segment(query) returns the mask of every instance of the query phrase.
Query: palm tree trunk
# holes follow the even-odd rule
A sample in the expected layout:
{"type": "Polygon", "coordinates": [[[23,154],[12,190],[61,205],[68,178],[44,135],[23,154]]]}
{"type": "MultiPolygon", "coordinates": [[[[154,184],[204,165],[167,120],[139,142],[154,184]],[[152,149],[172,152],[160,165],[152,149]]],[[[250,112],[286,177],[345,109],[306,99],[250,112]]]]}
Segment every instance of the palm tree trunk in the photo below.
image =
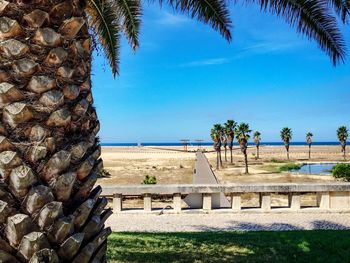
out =
{"type": "Polygon", "coordinates": [[[256,150],[257,159],[259,159],[259,145],[258,147],[257,145],[256,150]]]}
{"type": "Polygon", "coordinates": [[[222,168],[223,167],[222,162],[221,149],[220,147],[219,154],[220,168],[222,168]]]}
{"type": "Polygon", "coordinates": [[[90,76],[91,64],[91,40],[84,11],[85,1],[73,2],[46,1],[41,6],[26,2],[19,4],[4,1],[1,10],[9,17],[1,16],[0,45],[0,106],[2,113],[0,124],[0,163],[1,175],[0,190],[2,194],[0,204],[1,209],[0,224],[4,231],[0,232],[0,250],[3,251],[0,257],[8,257],[10,262],[43,262],[42,258],[51,258],[53,262],[106,262],[106,239],[112,230],[104,227],[104,223],[111,214],[111,210],[105,210],[107,199],[99,197],[101,190],[99,186],[93,189],[98,173],[102,169],[101,151],[96,135],[99,130],[99,123],[93,104],[90,76]]]}
{"type": "Polygon", "coordinates": [[[309,145],[309,159],[311,159],[311,145],[309,145]]]}
{"type": "Polygon", "coordinates": [[[346,146],[344,146],[343,149],[343,157],[345,161],[346,159],[346,146]]]}
{"type": "Polygon", "coordinates": [[[220,161],[219,156],[219,151],[216,150],[217,154],[216,162],[217,166],[216,164],[216,169],[219,170],[219,165],[220,161]]]}
{"type": "Polygon", "coordinates": [[[246,151],[244,152],[245,164],[245,174],[249,174],[248,167],[248,160],[246,151]]]}
{"type": "Polygon", "coordinates": [[[233,150],[231,146],[230,148],[230,162],[232,165],[233,161],[233,155],[232,150],[233,150]]]}
{"type": "Polygon", "coordinates": [[[227,162],[227,147],[225,145],[225,162],[227,162]]]}
{"type": "Polygon", "coordinates": [[[287,145],[285,146],[287,153],[287,158],[289,161],[289,145],[287,145]]]}

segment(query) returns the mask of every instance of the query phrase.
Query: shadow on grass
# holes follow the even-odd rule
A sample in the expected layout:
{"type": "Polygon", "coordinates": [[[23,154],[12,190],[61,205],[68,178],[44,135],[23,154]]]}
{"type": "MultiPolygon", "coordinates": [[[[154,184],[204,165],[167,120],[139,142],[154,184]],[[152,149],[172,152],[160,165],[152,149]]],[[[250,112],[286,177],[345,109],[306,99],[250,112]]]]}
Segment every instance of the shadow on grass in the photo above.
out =
{"type": "Polygon", "coordinates": [[[215,227],[203,225],[195,226],[199,231],[275,231],[280,230],[278,231],[299,230],[304,230],[304,229],[298,226],[293,225],[284,223],[273,223],[269,225],[263,225],[255,223],[247,222],[233,221],[229,221],[230,224],[224,227],[215,227]]]}
{"type": "Polygon", "coordinates": [[[281,231],[277,232],[267,231],[237,232],[196,232],[174,233],[115,233],[109,238],[108,249],[108,254],[109,262],[311,262],[350,262],[350,231],[321,230],[309,231],[294,230],[292,231],[281,231]]]}

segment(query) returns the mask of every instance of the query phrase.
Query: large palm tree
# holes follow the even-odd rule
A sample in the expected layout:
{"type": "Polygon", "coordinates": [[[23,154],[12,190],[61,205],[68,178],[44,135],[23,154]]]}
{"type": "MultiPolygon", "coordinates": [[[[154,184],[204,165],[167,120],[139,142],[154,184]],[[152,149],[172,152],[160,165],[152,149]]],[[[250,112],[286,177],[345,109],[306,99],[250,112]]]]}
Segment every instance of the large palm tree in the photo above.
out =
{"type": "MultiPolygon", "coordinates": [[[[111,211],[106,208],[107,200],[99,197],[102,188],[94,186],[102,163],[97,135],[99,128],[99,122],[93,104],[90,74],[93,48],[101,47],[115,76],[118,72],[120,39],[122,32],[134,50],[139,46],[138,38],[141,21],[141,0],[30,0],[26,1],[0,0],[0,106],[2,110],[0,128],[0,168],[1,172],[0,195],[0,262],[105,262],[106,240],[111,230],[103,226],[111,211]]],[[[285,18],[289,24],[296,25],[299,32],[316,41],[323,51],[327,53],[334,64],[345,60],[344,40],[329,6],[333,6],[344,23],[348,19],[349,1],[283,0],[277,1],[255,0],[262,8],[285,18]]],[[[175,10],[187,13],[192,17],[209,24],[225,38],[231,40],[231,22],[226,1],[214,0],[170,0],[165,2],[161,0],[161,4],[168,3],[175,10]]]]}
{"type": "Polygon", "coordinates": [[[348,130],[346,126],[342,126],[337,129],[337,135],[339,142],[340,142],[344,160],[346,159],[346,149],[348,134],[348,130]]]}
{"type": "Polygon", "coordinates": [[[290,128],[286,127],[282,129],[280,133],[281,138],[284,143],[287,153],[287,158],[289,161],[289,151],[290,141],[292,138],[292,130],[290,128]]]}
{"type": "Polygon", "coordinates": [[[227,138],[228,144],[230,151],[230,162],[232,165],[233,161],[233,156],[232,152],[233,148],[234,135],[234,131],[237,124],[234,120],[227,120],[225,124],[224,125],[224,130],[227,138]]]}
{"type": "Polygon", "coordinates": [[[240,123],[235,129],[235,133],[236,139],[239,145],[240,145],[241,151],[244,155],[245,165],[245,173],[247,174],[249,173],[248,168],[248,162],[247,153],[248,141],[250,137],[250,134],[251,130],[249,129],[249,125],[245,123],[240,123]]]}
{"type": "MultiPolygon", "coordinates": [[[[101,150],[97,136],[100,127],[93,104],[90,78],[92,51],[96,44],[101,45],[110,64],[113,74],[118,74],[120,32],[123,32],[134,49],[139,45],[138,38],[141,10],[141,2],[137,0],[47,0],[9,1],[0,0],[0,103],[1,111],[0,136],[0,262],[106,262],[107,238],[111,231],[104,223],[111,213],[111,209],[106,209],[107,199],[100,197],[101,187],[94,187],[98,173],[102,169],[101,150]]],[[[184,1],[171,1],[170,4],[177,10],[186,12],[216,29],[227,39],[231,39],[229,13],[225,1],[184,1]]]]}
{"type": "Polygon", "coordinates": [[[261,133],[259,131],[255,131],[253,135],[254,142],[256,146],[256,158],[259,159],[259,150],[261,138],[261,133]]]}
{"type": "Polygon", "coordinates": [[[310,132],[309,131],[306,135],[306,141],[309,147],[308,155],[309,157],[307,158],[311,159],[311,150],[312,140],[313,134],[310,132]]]}
{"type": "Polygon", "coordinates": [[[219,141],[219,145],[217,146],[219,146],[218,150],[219,158],[220,168],[222,168],[222,161],[221,148],[223,144],[222,142],[223,136],[224,131],[222,125],[220,124],[216,124],[215,123],[214,128],[216,131],[220,139],[219,141]]]}

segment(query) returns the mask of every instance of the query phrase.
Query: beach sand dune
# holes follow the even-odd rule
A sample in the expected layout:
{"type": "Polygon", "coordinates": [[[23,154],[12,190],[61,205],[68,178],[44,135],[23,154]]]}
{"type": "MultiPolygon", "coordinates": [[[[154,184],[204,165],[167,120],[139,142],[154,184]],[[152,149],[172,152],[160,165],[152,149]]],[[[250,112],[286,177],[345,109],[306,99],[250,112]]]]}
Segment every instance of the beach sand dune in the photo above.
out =
{"type": "MultiPolygon", "coordinates": [[[[189,152],[184,152],[182,147],[102,147],[102,155],[105,169],[112,175],[99,179],[98,183],[102,185],[123,184],[141,184],[146,175],[155,176],[158,184],[181,184],[191,183],[194,166],[196,147],[189,147],[189,152]]],[[[263,182],[304,182],[331,181],[335,180],[330,176],[304,175],[299,175],[291,173],[276,173],[275,167],[287,162],[286,157],[286,152],[284,146],[260,146],[260,159],[256,161],[255,156],[256,151],[255,147],[248,147],[248,154],[250,170],[250,175],[243,174],[244,169],[243,156],[238,147],[234,147],[233,154],[234,165],[224,162],[224,168],[219,171],[214,171],[221,183],[240,182],[244,183],[263,182]]],[[[311,161],[318,162],[343,161],[342,154],[339,146],[313,146],[312,149],[311,161]]],[[[308,146],[290,146],[290,157],[292,162],[304,162],[308,161],[308,146]]],[[[216,157],[216,153],[212,151],[212,146],[204,147],[207,151],[206,156],[213,167],[215,167],[216,157]]],[[[227,159],[229,159],[229,151],[227,151],[227,159]]],[[[222,152],[222,157],[224,161],[224,151],[222,152]]]]}

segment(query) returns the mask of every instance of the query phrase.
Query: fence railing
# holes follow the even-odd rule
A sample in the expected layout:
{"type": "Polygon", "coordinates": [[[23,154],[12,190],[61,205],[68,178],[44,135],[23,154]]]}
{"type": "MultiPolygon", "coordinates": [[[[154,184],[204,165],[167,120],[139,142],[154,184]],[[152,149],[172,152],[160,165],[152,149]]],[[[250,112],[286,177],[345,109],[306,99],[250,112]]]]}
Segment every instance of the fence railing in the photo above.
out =
{"type": "MultiPolygon", "coordinates": [[[[274,212],[289,211],[296,212],[304,210],[311,211],[333,210],[335,211],[350,212],[350,183],[337,182],[333,183],[306,183],[300,184],[286,183],[242,184],[192,185],[194,184],[178,185],[139,185],[117,186],[109,186],[103,187],[102,195],[108,197],[113,198],[113,209],[115,213],[119,213],[123,211],[123,197],[130,196],[141,196],[143,199],[143,211],[148,212],[152,212],[152,197],[157,196],[172,196],[172,203],[170,211],[177,213],[182,212],[182,197],[191,194],[196,194],[201,196],[202,200],[202,209],[206,211],[212,210],[213,204],[213,195],[220,193],[224,193],[230,200],[231,205],[230,208],[225,208],[226,211],[243,212],[251,210],[242,206],[242,195],[249,193],[259,194],[259,206],[253,211],[262,212],[274,212]],[[301,196],[306,193],[312,193],[316,195],[316,205],[311,208],[301,206],[301,196]],[[271,201],[273,193],[279,193],[288,196],[288,206],[273,206],[271,201]]],[[[190,207],[185,210],[192,209],[190,207]]]]}

